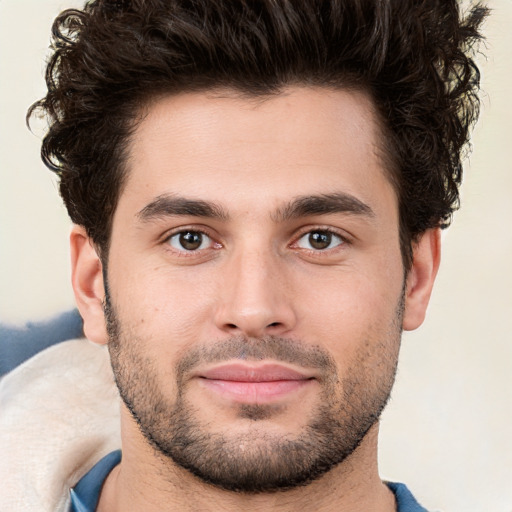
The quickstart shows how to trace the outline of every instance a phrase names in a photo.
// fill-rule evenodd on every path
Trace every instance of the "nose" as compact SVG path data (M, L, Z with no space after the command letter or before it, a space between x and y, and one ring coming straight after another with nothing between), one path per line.
M292 289L285 263L279 255L264 251L246 250L230 259L223 275L221 298L217 304L215 323L217 328L233 335L244 335L248 337L260 337L264 335L283 335L294 328L297 320L292 301Z

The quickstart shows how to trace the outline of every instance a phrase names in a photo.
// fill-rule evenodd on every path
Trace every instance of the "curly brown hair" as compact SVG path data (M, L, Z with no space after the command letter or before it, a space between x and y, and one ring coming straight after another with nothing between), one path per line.
M27 119L36 112L49 117L49 129L42 143L42 161L60 177L60 191L72 221L83 226L103 256L107 255L112 219L123 183L127 146L143 105L156 95L228 87L253 96L276 94L291 84L337 88L356 88L366 91L374 102L383 131L387 166L399 200L401 250L406 269L411 263L413 243L422 232L436 226L447 227L459 202L459 188L462 176L461 160L471 127L478 115L479 71L473 59L480 26L489 9L477 3L463 16L456 0L95 0L87 2L83 10L67 9L54 20L51 56L46 71L47 95L29 108Z

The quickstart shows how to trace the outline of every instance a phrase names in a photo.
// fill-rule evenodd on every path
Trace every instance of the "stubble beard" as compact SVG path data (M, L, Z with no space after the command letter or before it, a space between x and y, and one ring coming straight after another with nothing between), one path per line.
M312 482L343 462L353 453L379 418L389 398L395 377L401 334L401 323L403 312L403 296L385 339L363 343L348 373L340 379L332 356L324 349L284 338L270 336L260 339L233 338L194 348L175 365L177 394L174 399L165 396L157 379L154 363L144 355L144 341L123 327L107 295L105 313L109 335L109 349L113 371L121 397L146 439L164 459L187 470L204 482L229 491L252 494L273 492L295 488ZM242 433L216 432L207 423L199 421L197 408L187 400L187 374L198 364L229 359L256 360L269 359L317 368L322 374L320 395L315 409L309 413L310 419L300 431L292 435L278 435L265 429L264 422L281 413L275 406L262 404L240 405L237 411L237 418L251 420L251 428Z

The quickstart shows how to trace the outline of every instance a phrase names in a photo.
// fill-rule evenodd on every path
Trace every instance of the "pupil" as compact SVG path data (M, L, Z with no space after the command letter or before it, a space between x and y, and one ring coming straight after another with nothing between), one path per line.
M202 241L202 234L195 232L188 232L180 234L180 243L182 247L188 250L194 250L198 249L201 245Z
M314 232L309 235L309 241L312 247L316 249L321 249L319 250L326 249L330 245L332 238L331 234L326 232Z

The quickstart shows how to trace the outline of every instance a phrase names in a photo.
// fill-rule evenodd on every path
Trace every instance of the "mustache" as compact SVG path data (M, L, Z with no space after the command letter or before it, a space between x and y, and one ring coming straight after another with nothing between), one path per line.
M234 337L204 345L200 345L192 348L181 358L176 367L177 374L180 378L202 364L216 363L230 360L255 361L270 359L309 368L317 369L331 374L336 373L336 365L333 357L321 347L308 345L303 342L281 337L268 335L260 338Z
M267 359L299 366L305 368L315 369L338 380L336 361L325 349L317 345L312 345L302 341L273 335L267 335L260 337L234 336L229 338L208 343L199 344L191 347L176 364L175 370L178 381L182 381L185 375L201 364L219 363L230 360L251 361L261 361ZM105 282L106 293L103 305L109 341L108 347L111 354L120 352L121 329L111 301L107 282Z

